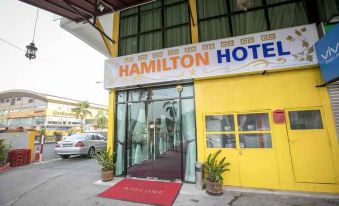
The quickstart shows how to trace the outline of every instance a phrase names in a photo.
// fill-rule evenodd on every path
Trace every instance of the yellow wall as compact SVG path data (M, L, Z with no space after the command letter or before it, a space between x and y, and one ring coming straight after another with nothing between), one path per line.
M326 87L316 88L321 82L321 76L318 68L311 68L309 69L304 69L267 73L265 75L257 74L214 79L195 80L194 84L195 92L196 116L197 140L198 161L204 161L209 153L218 150L217 148L206 148L205 128L204 115L209 114L222 114L236 112L261 111L265 110L270 112L270 117L275 109L302 108L321 107L324 115L323 119L326 126L332 149L332 155L336 172L336 180L337 184L317 184L295 183L291 160L286 124L275 124L271 122L274 153L273 157L276 161L260 162L257 167L269 167L271 172L266 178L268 184L270 178L277 178L273 185L263 187L278 189L339 193L339 149L329 97ZM237 157L238 152L233 149L223 149L223 153L231 164L231 171L225 173L224 178L224 185L232 185L241 186L238 168L239 164ZM254 165L253 168L247 167L244 172L256 171L256 165L249 161L247 165ZM250 185L254 187L262 187L259 185ZM252 178L254 183L256 178Z
M114 142L114 130L115 110L115 105L116 107L115 100L115 94L116 94L114 89L112 89L111 91L110 89L109 100L109 110L108 123L107 142L107 149L112 149L110 150L111 154L113 154ZM110 53L112 57L117 57L118 55L118 47L119 29L119 25L120 13L116 11L113 15L113 32L112 39L116 42L111 46L110 51Z
M34 151L34 147L35 137L37 133L36 131L29 131L28 134L28 149L32 150L31 151L31 161L33 161L35 156Z

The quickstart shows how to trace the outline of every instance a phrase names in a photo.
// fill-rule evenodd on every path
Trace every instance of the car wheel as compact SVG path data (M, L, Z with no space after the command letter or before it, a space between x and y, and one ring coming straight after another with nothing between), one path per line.
M70 156L71 155L60 155L62 159L68 159Z
M88 152L88 157L93 158L95 155L95 148L93 147L91 147Z

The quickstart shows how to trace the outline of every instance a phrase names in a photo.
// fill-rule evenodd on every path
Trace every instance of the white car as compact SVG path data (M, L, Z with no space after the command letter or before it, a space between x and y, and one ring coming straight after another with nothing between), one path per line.
M101 135L96 133L83 133L81 134L74 134L70 136L66 137L61 141L58 141L55 147L55 152L59 155L60 155L62 159L66 159L70 157L70 155L86 155L89 157L94 157L96 152L106 150L107 143L105 138Z

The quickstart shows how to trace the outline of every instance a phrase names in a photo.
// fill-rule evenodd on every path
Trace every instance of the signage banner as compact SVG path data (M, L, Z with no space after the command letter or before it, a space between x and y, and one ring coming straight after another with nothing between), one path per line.
M259 33L216 40L152 51L109 59L105 63L105 89L129 86L133 86L152 83L182 80L252 72L310 65L314 65L318 63L317 57L315 53L314 45L318 38L317 32L315 24L311 24L291 28L276 30Z
M315 44L321 70L322 75L325 82L328 82L335 79L339 78L339 24L338 24L333 28L332 28L330 32L326 33L327 34L323 37Z

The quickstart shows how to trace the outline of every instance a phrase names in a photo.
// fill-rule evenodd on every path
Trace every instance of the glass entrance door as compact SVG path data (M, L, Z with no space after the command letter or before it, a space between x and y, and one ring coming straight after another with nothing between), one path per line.
M144 89L126 91L118 93L118 98L117 109L124 108L124 110L118 110L117 113L116 147L116 154L115 158L116 166L116 175L128 175L133 177L154 178L172 180L178 179L193 182L195 181L194 172L194 163L196 159L195 115L194 110L193 89L192 85L184 85L180 94L175 87Z

